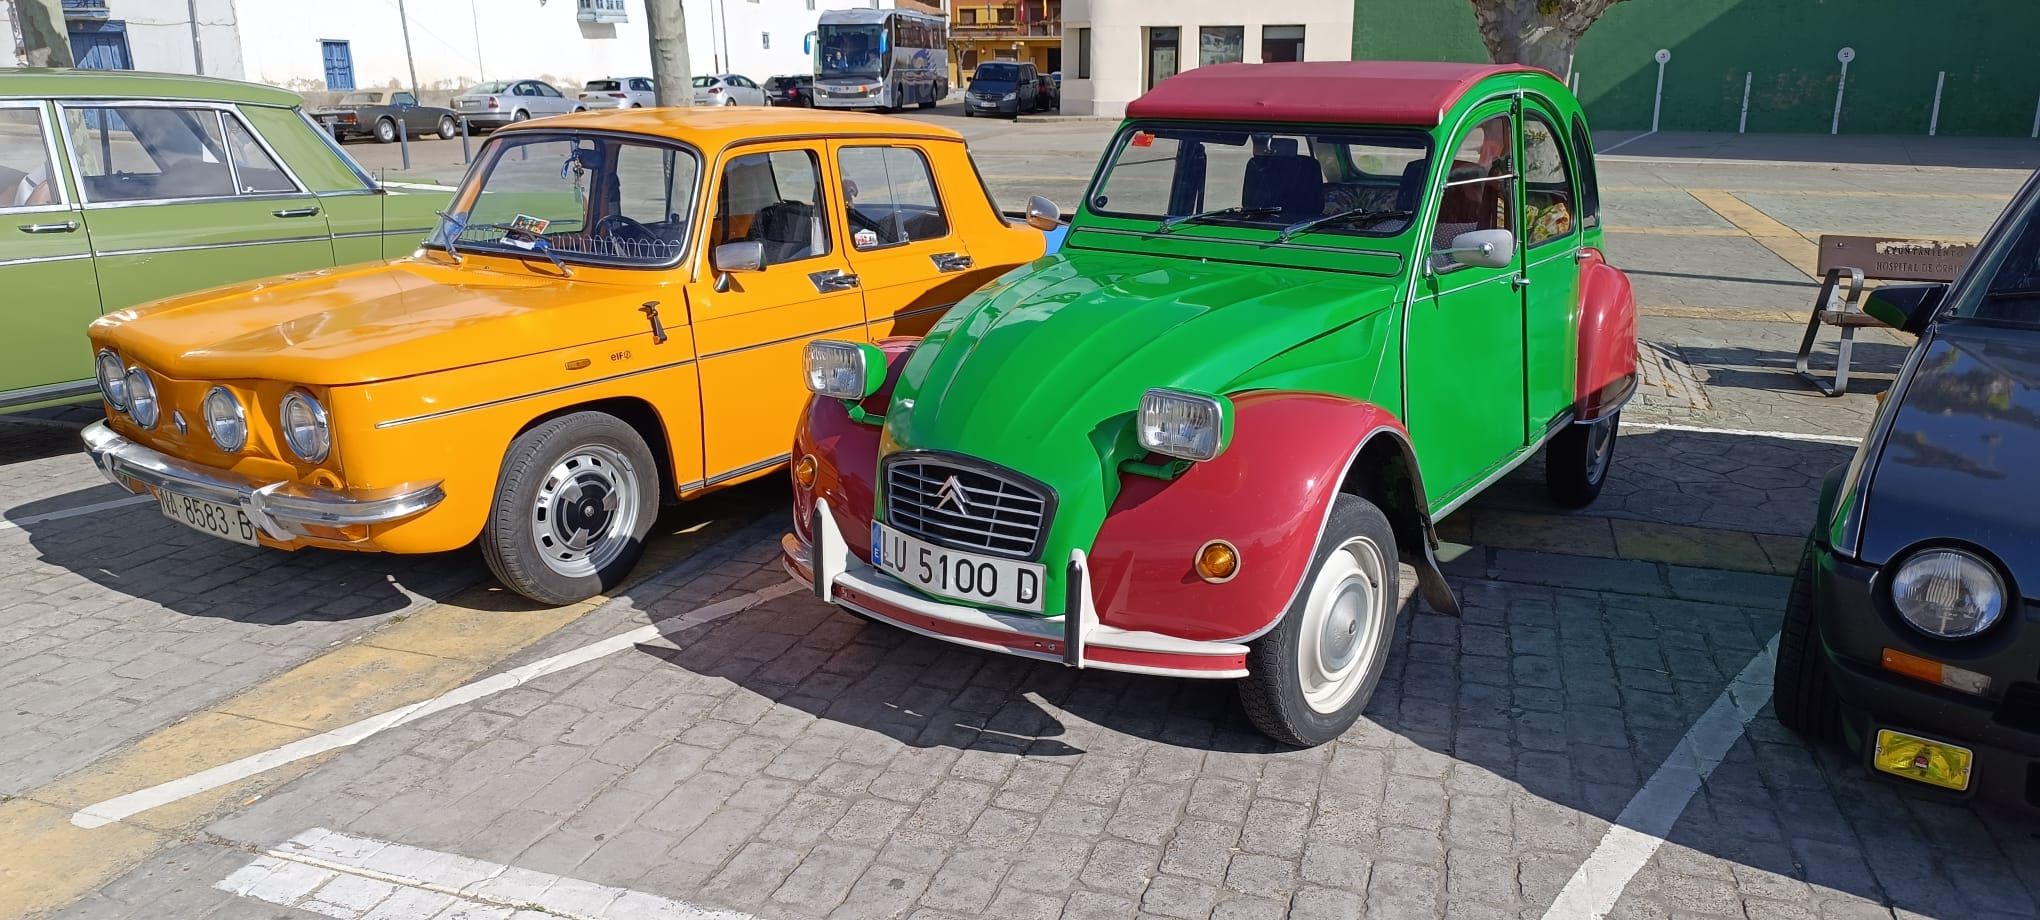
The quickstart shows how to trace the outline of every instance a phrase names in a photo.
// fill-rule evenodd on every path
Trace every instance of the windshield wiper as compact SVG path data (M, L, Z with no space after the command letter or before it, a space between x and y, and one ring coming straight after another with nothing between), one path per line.
M554 252L544 237L535 237L532 248L526 249L517 245L499 249L492 247L486 251L513 254L520 252L534 252L544 256L567 278L573 277L573 272ZM447 238L448 249L458 261L460 254L452 241L461 233L471 229L494 230L508 233L519 228L499 223L488 223L468 225L462 223L456 218L442 211L438 214L456 225L456 232Z
M562 274L564 278L573 278L573 272L557 255L547 240L541 237L535 241L532 251L538 252L546 256Z
M462 264L463 259L457 244L458 236L465 231L465 224L463 220L443 210L435 212L438 216L451 225L451 231L445 235L444 246L456 265Z
M1293 237L1313 230L1319 227L1336 223L1346 223L1397 218L1408 218L1412 213L1406 210L1378 210L1366 208L1354 208L1303 221L1286 227L1278 234L1276 243L1284 243Z
M1180 225L1206 220L1224 217L1247 217L1266 216L1280 212L1280 208L1271 206L1253 207L1244 207L1234 206L1178 216L1166 217L1158 228L1157 233L1168 233Z

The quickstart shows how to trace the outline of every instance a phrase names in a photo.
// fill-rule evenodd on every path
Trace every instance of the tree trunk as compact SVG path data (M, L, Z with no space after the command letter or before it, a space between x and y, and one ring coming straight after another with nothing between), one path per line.
M75 63L59 0L13 0L14 18L22 38L24 64L31 67L73 67Z
M1546 69L1566 81L1570 78L1573 56L1581 36L1607 9L1620 0L1470 0L1484 42L1493 61L1499 63L1519 63Z
M656 106L691 106L693 102L692 77L683 2L679 0L646 0L647 18Z

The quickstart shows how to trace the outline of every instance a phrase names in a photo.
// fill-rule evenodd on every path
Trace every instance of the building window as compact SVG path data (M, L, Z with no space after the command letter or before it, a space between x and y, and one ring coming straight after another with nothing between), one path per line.
M997 21L1001 24L1011 24L1015 22L1015 8L1010 6L1004 6L997 9Z
M1148 71L1146 86L1149 90L1163 80L1177 73L1180 68L1179 59L1180 33L1177 27L1149 27L1148 32Z
M1076 28L1076 42L1077 54L1075 79L1090 79L1091 55L1091 28Z
M1262 28L1261 62L1292 62L1304 60L1305 36L1305 27L1301 25L1269 25Z
M328 90L354 90L355 86L349 41L341 40L321 40L325 80Z
M761 33L761 48L766 49L771 49L771 35L768 31Z
M974 8L964 8L958 10L959 22L960 25L976 25L978 22L978 10Z
M132 69L133 65L125 30L126 22L116 20L73 20L68 21L68 36L77 67L85 69L116 70Z
M1208 26L1200 28L1199 66L1243 61L1244 26Z

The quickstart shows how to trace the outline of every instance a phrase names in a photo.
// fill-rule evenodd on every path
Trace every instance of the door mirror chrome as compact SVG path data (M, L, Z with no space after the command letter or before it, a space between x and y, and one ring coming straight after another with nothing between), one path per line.
M1466 232L1454 237L1446 251L1454 261L1462 265L1492 268L1507 267L1513 260L1515 243L1512 233L1505 229L1489 229Z
M739 241L719 245L713 250L712 265L716 271L725 273L762 271L766 266L763 244L758 241Z
M1939 282L1918 284L1888 284L1871 290L1866 296L1862 307L1863 312L1892 327L1905 332L1917 334L1923 332L1941 305L1950 285Z
M1031 227L1044 231L1051 231L1061 226L1061 212L1059 206L1051 200L1043 196L1036 195L1029 198L1024 213L1026 221Z

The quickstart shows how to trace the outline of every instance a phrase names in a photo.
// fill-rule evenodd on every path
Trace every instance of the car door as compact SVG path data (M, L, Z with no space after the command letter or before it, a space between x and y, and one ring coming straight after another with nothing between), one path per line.
M746 145L725 154L710 194L712 219L703 251L704 264L689 287L688 300L695 334L703 404L705 460L710 482L741 476L785 460L792 427L807 394L800 381L805 343L819 337L863 338L864 298L835 228L841 225L840 207L825 181L826 149L821 141L811 140ZM766 253L763 270L723 273L711 270L714 248L724 243L759 242Z
M656 105L654 88L650 80L641 78L633 78L628 81L630 99L634 104L647 107Z
M532 80L531 85L536 93L544 114L560 114L574 111L578 105L577 100L565 96L549 84Z
M205 287L334 265L330 233L319 199L308 191L230 106L195 103L86 102L61 104L65 141L78 181L100 281L102 307L110 311Z
M1510 246L1506 264L1496 267L1459 264L1448 251L1458 235L1477 230L1505 229L1516 233L1514 123L1510 102L1497 102L1475 109L1451 144L1439 151L1445 162L1425 212L1431 216L1428 259L1417 279L1406 328L1406 420L1434 509L1453 501L1513 458L1525 443L1523 318L1520 246Z
M868 336L875 339L891 335L924 335L945 310L984 281L974 270L970 248L945 208L927 150L908 141L882 143L854 141L831 144L845 203L843 234L849 241L849 258L864 290Z
M436 128L436 123L418 106L415 96L406 92L391 93L389 104L392 112L403 124L409 137L415 138Z
M1527 99L1520 122L1522 160L1520 225L1524 252L1525 301L1526 429L1536 436L1575 402L1579 263L1576 257L1583 244L1575 154L1569 148L1564 119L1540 100Z
M84 328L102 312L88 232L77 211L77 198L66 182L48 104L38 100L0 100L0 241L0 288L7 292L0 300L0 324L6 331L0 350L0 408L89 391L94 367Z
M1018 111L1023 113L1031 111L1038 107L1038 96L1037 73L1031 64L1021 65L1021 73L1016 88L1018 94Z

